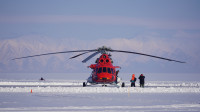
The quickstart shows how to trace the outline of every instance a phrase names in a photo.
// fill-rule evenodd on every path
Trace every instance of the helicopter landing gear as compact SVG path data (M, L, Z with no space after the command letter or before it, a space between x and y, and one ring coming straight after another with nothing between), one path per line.
M83 82L83 87L86 87L87 83L85 82Z
M123 81L121 87L125 87L125 83Z
M107 85L103 84L102 87L107 87Z

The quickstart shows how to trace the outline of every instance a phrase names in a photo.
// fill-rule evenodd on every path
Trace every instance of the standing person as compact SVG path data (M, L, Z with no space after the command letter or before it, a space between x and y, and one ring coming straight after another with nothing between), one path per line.
M144 77L142 73L139 77L140 81L140 87L143 87L144 89L144 82L145 84L144 78L145 80L145 75Z
M42 77L41 76L40 81L44 81L46 80Z
M132 74L132 79L130 80L131 82L131 87L133 87L134 86L135 88L135 84L137 77L136 79L135 74Z

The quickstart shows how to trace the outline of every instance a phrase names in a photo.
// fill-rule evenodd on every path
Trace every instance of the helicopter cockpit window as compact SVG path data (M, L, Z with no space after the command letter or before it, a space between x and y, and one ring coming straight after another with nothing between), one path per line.
M106 67L103 67L103 72L106 72Z
M113 75L114 73L113 68L111 68L111 71Z
M96 68L96 74L98 72L98 68Z
M102 72L102 68L99 68L98 71L98 73L101 73Z
M111 73L111 69L109 68L107 68L108 73Z

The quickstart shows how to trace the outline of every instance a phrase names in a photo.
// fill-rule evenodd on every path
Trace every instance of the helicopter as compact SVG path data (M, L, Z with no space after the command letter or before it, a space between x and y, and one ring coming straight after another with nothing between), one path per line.
M87 67L92 69L92 72L90 76L88 77L86 82L83 82L83 87L85 87L89 84L94 85L98 84L102 84L102 86L107 86L107 84L114 85L118 87L125 87L125 83L123 82L121 82L121 78L118 77L118 72L120 71L116 69L121 68L120 66L113 66L113 61L110 54L107 52L116 52L134 54L141 55L164 60L176 62L181 63L187 63L185 62L161 57L147 54L136 52L120 50L114 50L108 47L104 46L101 47L96 49L88 50L80 50L68 51L56 52L41 54L28 56L11 59L14 60L26 58L29 58L41 56L57 54L72 53L76 52L80 52L80 54L74 56L69 59L73 59L85 54L93 52L91 55L90 55L85 59L81 62L85 63L96 55L101 54L101 56L100 57L96 59L95 64L91 64L91 65Z

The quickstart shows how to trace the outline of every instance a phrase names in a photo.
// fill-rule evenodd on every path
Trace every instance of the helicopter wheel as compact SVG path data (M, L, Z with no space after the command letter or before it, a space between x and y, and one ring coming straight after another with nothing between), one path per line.
M125 87L125 83L123 82L122 81L122 86L120 87Z
M106 87L108 86L104 84L103 86L102 84L102 87Z
M87 84L84 82L83 83L83 87L86 87Z

